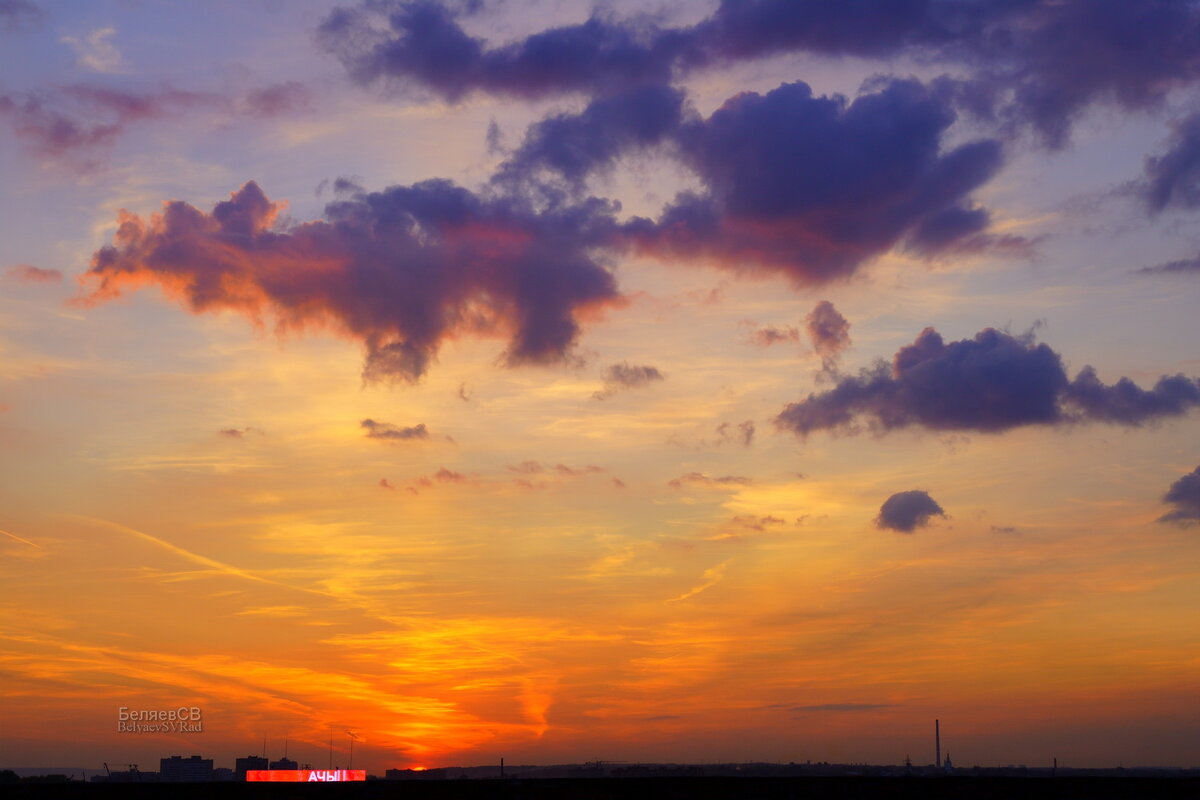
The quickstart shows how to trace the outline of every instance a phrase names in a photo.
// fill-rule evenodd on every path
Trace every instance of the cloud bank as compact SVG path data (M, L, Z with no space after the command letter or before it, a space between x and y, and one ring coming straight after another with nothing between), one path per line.
M1060 356L1046 345L989 328L968 339L947 343L933 328L926 328L913 344L898 350L890 365L879 363L855 376L843 377L830 391L810 394L805 400L787 405L775 419L777 425L802 437L821 429L856 433L864 426L879 433L911 427L951 431L1000 432L1025 425L1094 422L1134 426L1184 414L1200 403L1200 381L1180 375L1161 377L1152 389L1142 389L1125 377L1110 386L1099 380L1093 367L1084 367L1072 381L1068 379Z

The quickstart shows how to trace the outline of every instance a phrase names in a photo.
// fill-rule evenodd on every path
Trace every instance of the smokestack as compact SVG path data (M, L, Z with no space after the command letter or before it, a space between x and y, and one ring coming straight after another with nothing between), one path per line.
M941 767L940 743L940 720L935 719L935 766L939 768Z

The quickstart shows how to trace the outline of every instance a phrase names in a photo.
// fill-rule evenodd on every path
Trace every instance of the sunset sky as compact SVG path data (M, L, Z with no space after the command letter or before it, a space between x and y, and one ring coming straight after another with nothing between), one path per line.
M956 765L1200 766L1200 3L1168 0L757 0L710 2L527 0L0 1L0 767L140 763L198 752L223 766L263 748L324 768L332 729L337 765L363 768L610 761L834 761L931 764L933 719ZM202 708L202 734L118 733L117 709Z

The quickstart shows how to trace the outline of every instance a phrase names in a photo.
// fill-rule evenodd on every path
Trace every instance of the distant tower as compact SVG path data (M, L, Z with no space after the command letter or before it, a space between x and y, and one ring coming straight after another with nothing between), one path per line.
M942 764L940 752L940 720L935 719L935 767L940 768Z

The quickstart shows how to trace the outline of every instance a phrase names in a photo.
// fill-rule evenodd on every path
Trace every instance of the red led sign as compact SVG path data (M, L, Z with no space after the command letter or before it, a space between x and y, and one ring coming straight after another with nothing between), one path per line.
M246 774L247 781L262 782L325 782L366 781L366 770L358 770L336 769L338 770L248 770Z

